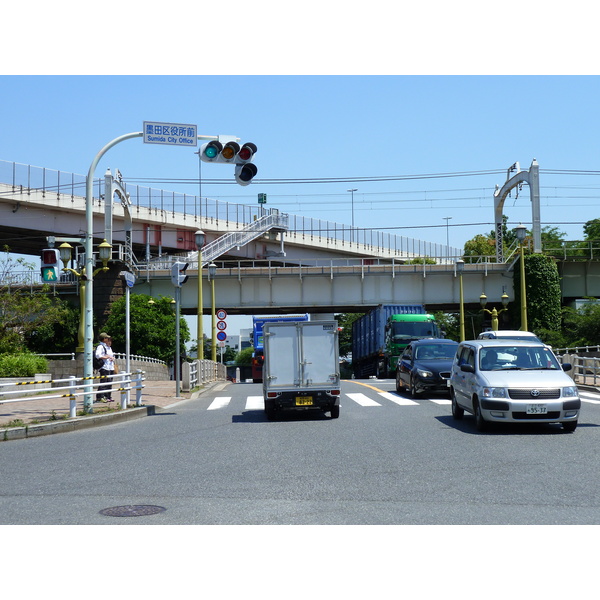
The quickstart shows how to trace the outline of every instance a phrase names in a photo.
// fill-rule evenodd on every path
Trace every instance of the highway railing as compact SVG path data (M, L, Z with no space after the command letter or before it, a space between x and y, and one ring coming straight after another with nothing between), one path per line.
M157 214L183 215L193 222L195 226L222 225L227 230L235 226L241 228L252 223L266 214L263 206L230 203L197 195L170 191L131 184L125 181L124 185L129 195L132 211L143 207ZM354 247L363 246L380 249L397 256L419 255L424 256L448 256L460 254L461 250L447 245L424 241L397 235L370 228L357 228L334 222L296 215L289 215L288 239L296 240L326 237ZM9 188L4 193L17 200L20 195L30 195L32 191L41 192L42 196L52 195L58 198L72 199L85 197L86 176L8 161L0 161L0 181ZM94 199L104 196L104 177L95 179L93 186Z

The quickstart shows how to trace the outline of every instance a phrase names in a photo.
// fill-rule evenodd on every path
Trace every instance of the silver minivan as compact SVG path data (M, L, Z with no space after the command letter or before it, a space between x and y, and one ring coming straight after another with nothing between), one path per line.
M571 369L571 364L561 365L549 347L540 342L506 339L487 339L461 342L452 365L450 388L452 403L452 414L455 419L462 419L465 411L474 415L477 429L483 431L489 422L506 423L561 423L565 431L573 432L577 427L581 403L575 383L565 372Z
M518 330L491 330L489 331L481 332L476 339L516 339L521 340L534 341L542 343L540 339L536 335L531 332Z

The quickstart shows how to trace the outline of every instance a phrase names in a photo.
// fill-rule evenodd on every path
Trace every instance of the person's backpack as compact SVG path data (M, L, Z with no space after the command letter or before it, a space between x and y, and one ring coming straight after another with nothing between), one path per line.
M93 358L93 369L98 371L99 370L104 366L104 360L97 357L95 352L94 351Z

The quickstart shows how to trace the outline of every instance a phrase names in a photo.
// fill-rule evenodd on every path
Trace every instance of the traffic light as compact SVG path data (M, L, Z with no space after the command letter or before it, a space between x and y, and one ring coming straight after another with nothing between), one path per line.
M235 171L235 178L237 183L244 186L249 184L256 175L258 170L256 166L251 162L255 153L257 152L257 146L253 143L248 142L240 146L236 141L230 141L223 143L220 141L214 140L204 144L201 148L200 153L201 160L205 162L232 163L236 164Z
M173 264L171 268L171 278L173 285L177 287L181 287L188 279L188 277L185 273L189 263L185 263L178 261Z
M249 162L245 164L241 165L236 165L235 170L235 179L237 183L243 186L249 185L257 173L257 168L255 164Z
M223 145L218 141L214 140L204 144L201 148L200 155L201 160L205 162L218 162L220 154L223 149Z
M41 274L43 282L53 283L58 282L60 253L58 249L42 249L41 264Z

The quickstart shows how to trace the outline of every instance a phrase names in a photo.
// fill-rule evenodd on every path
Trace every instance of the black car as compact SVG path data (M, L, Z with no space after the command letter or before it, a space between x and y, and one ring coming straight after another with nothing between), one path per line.
M452 363L459 344L455 341L444 339L423 339L410 342L398 360L396 374L396 389L399 393L403 388L410 390L411 396L416 398L424 392L449 393L447 382L450 377Z

